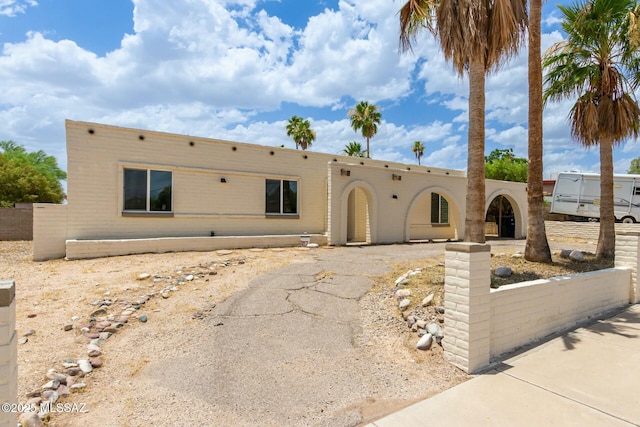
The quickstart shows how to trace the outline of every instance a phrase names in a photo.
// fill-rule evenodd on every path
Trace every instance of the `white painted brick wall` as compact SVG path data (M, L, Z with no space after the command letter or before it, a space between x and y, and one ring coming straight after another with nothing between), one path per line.
M640 252L640 232L625 232L617 235L616 268L593 272L519 283L503 286L498 289L490 289L490 255L488 246L464 243L447 245L445 256L445 336L443 343L446 359L468 372L474 372L488 366L489 360L557 332L571 328L579 323L631 302L638 302L639 294L636 283L638 256Z
M443 346L445 351L445 357L453 364L468 372L473 372L487 365L489 361L489 340L490 324L489 319L490 309L488 296L490 287L490 249L488 245L483 245L467 243L448 244L445 254L445 322L446 328Z
M630 270L625 268L615 268L601 271L568 276L561 279L539 280L504 286L491 290L491 354L492 358L558 331L570 328L580 322L614 308L627 304L631 277Z
M638 257L640 253L640 232L625 232L617 234L616 239L615 264L617 266L631 268L632 279L633 285L630 290L630 302L635 303L640 302L640 290L638 286L637 276L638 264Z
M17 403L17 341L15 327L15 296L14 298L15 287L14 282L0 282L0 403ZM16 417L15 413L5 412L0 412L0 427L9 426L14 427L16 424Z

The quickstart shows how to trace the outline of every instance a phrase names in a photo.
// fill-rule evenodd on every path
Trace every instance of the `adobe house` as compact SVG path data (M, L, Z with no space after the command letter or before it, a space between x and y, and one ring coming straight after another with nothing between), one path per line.
M68 168L67 205L35 204L34 209L34 260L66 257L70 259L97 257L137 253L301 245L301 236L308 235L311 242L323 245L344 245L350 243L381 244L438 239L463 239L464 233L466 175L461 171L249 144L66 120ZM515 221L513 237L524 238L527 211L525 184L486 180L486 207L499 196L510 204Z

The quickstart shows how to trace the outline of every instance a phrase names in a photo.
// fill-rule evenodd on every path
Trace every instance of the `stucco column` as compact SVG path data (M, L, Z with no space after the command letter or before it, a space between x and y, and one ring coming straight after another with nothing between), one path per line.
M445 261L445 335L443 342L445 357L449 362L469 373L475 372L489 365L490 355L490 246L485 244L469 243L454 243L446 245Z
M615 264L616 267L629 267L632 271L632 283L630 287L630 297L629 302L633 304L640 302L640 289L638 288L637 273L639 261L640 249L640 232L634 231L621 231L616 233Z
M0 403L17 403L17 343L15 327L15 285L13 281L9 282L4 282L0 281ZM16 423L16 413L0 411L0 427L15 427Z

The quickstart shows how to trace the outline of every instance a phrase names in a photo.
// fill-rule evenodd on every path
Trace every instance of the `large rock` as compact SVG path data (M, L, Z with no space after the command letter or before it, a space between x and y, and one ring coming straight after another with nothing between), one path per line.
M494 273L497 277L510 277L513 273L512 269L509 267L500 267L496 269Z
M567 249L562 249L560 253L560 257L563 258L568 259L572 251Z
M585 258L584 259L584 255L581 251L577 250L574 250L569 254L569 258L574 261L581 262L583 262Z
M431 334L434 337L443 337L443 332L441 327L436 323L429 323L426 327L427 332Z
M430 349L433 342L433 338L431 334L427 333L421 337L417 343L416 348L419 350L428 350Z

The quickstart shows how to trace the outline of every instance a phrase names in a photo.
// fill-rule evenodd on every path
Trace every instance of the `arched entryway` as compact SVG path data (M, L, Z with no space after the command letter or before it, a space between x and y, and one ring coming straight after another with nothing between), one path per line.
M413 200L408 210L405 234L405 240L418 242L422 241L445 240L457 240L462 238L461 226L462 220L459 204L453 196L446 190L440 187L431 187L421 191Z
M515 238L516 234L516 215L511 201L505 195L499 195L493 199L489 205L485 219L486 223L485 234L487 237L506 238Z
M366 191L360 187L354 187L349 194L347 204L347 244L371 244L371 220L369 212L369 204Z

